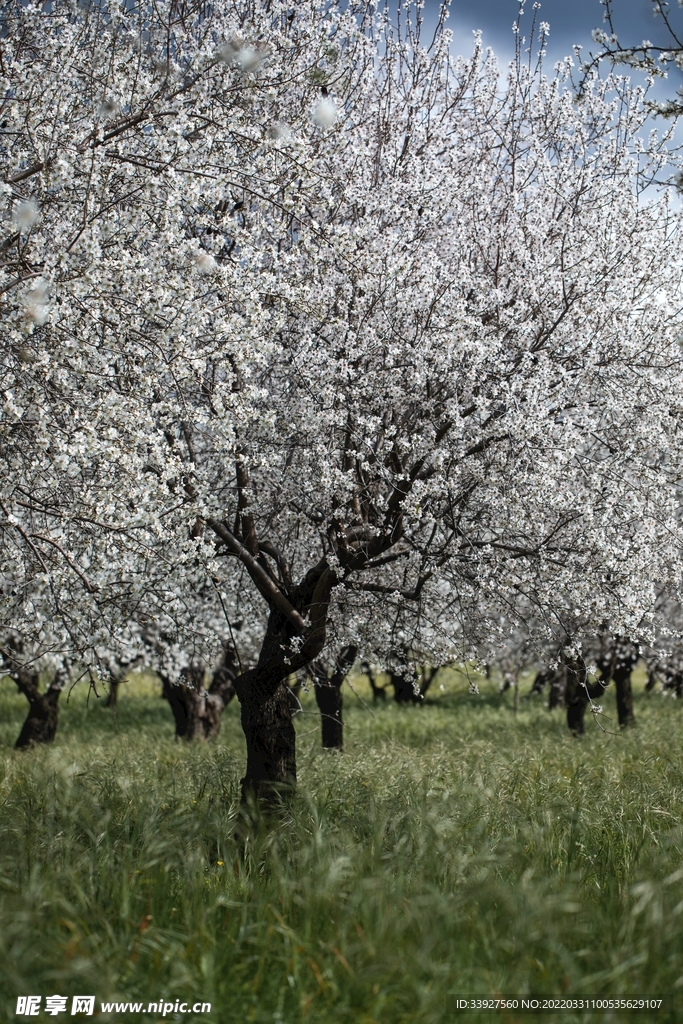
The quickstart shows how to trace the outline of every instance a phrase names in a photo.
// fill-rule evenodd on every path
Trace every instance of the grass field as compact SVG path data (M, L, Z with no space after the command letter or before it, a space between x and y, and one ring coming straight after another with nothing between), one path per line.
M393 1024L459 1021L650 1021L656 1014L558 1012L542 1016L455 1013L456 996L505 994L656 995L683 993L683 704L643 690L643 679L635 679L637 728L628 734L604 734L591 721L581 741L568 736L561 714L526 700L514 716L511 694L468 696L464 679L453 672L420 708L376 707L369 714L347 690L345 753L320 750L317 718L310 704L299 720L299 790L289 818L243 847L235 838L243 747L236 702L227 709L218 743L205 747L174 743L170 713L150 679L140 678L124 686L116 714L76 690L63 708L58 741L49 749L13 752L26 702L8 680L0 682L0 1019L14 1021L18 994L96 994L98 1020L278 1024ZM210 1014L101 1013L99 1000L211 1002ZM615 729L612 695L605 696L606 728ZM32 1019L66 1021L68 1013Z

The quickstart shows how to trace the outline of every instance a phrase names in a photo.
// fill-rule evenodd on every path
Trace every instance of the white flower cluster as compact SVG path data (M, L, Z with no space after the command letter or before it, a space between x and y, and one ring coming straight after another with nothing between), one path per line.
M587 633L605 625L627 636L646 621L660 593L676 594L681 580L680 467L683 463L680 218L666 198L643 199L643 184L678 168L656 137L642 150L643 96L620 79L592 82L577 105L563 64L551 78L518 66L502 79L490 52L454 61L442 30L429 51L400 33L369 3L362 18L344 4L254 2L249 25L235 0L211 6L200 20L168 0L127 13L119 4L27 6L7 5L3 49L3 224L0 470L3 625L48 650L69 650L84 659L155 650L179 668L199 650L207 662L232 634L249 662L256 658L268 610L282 614L301 638L289 654L303 660L324 635L385 661L399 649L419 651L434 664L495 649L509 628L544 642L573 615Z

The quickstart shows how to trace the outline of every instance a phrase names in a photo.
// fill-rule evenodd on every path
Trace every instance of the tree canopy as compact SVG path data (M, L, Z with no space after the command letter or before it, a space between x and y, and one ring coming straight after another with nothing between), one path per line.
M229 0L215 7L170 0L148 5L55 3L48 7L3 4L1 155L3 237L0 282L4 328L0 446L4 628L32 642L34 654L67 650L87 662L103 650L143 648L142 632L155 624L184 646L216 653L236 620L247 623L251 661L237 681L253 779L291 777L294 762L267 767L263 734L287 729L283 683L290 672L315 660L329 640L385 656L407 642L438 662L495 644L499 622L532 623L540 642L569 632L570 621L631 636L647 630L658 593L676 593L680 580L681 353L680 216L666 195L644 195L654 175L676 171L676 159L655 137L643 142L644 94L619 77L591 78L577 103L568 59L550 76L517 58L505 73L479 41L471 58L452 58L443 16L432 40L421 37L419 10L407 5L397 23L371 3L332 4Z

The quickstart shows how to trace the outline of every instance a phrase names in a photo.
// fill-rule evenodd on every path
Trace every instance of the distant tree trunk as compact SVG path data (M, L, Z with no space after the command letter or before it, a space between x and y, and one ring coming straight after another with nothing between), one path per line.
M615 637L611 647L598 661L598 665L601 670L601 681L604 687L611 679L615 682L618 720L620 728L624 728L635 724L631 678L632 671L638 659L639 651L637 646L619 637Z
M631 680L631 666L620 666L615 668L613 675L616 688L616 698L619 727L623 728L635 725L635 717L633 707L633 700Z
M361 669L368 678L373 694L373 702L384 701L386 700L386 690L384 686L378 685L375 675L367 662L362 662Z
M342 718L343 698L340 686L336 686L329 680L324 681L316 679L315 688L316 701L321 715L322 748L342 750L343 746L343 722Z
M302 688L302 684L301 680L297 678L292 686L288 684L288 690L290 706L292 715L299 713L302 709L299 695Z
M563 668L552 670L549 680L549 690L548 709L552 710L556 708L565 706L566 688L566 675Z
M645 688L646 692L651 692L655 687L657 683L657 676L655 670L652 669L648 670L648 675L647 682Z
M570 658L565 661L566 686L565 693L565 698L567 714L567 724L570 730L576 735L582 735L585 731L584 717L586 707L589 702L589 695L586 685L586 674L583 659L577 658Z
M424 664L421 669L420 688L420 694L421 698L425 697L427 692L435 678L438 672L438 667L430 666L428 669Z
M394 689L394 700L398 703L404 705L414 703L420 699L415 691L413 678L402 674L402 673L389 672L390 682Z
M394 700L400 705L418 704L422 702L430 686L438 671L438 667L432 666L428 668L422 664L420 668L420 675L417 687L414 676L387 670L389 678L389 684L394 688Z
M168 676L164 672L159 673L162 684L162 698L167 701L170 707L174 718L175 726L175 734L176 738L184 738L187 730L187 719L186 702L183 691L187 689L186 683L180 680L176 683L171 682Z
M15 745L17 749L27 748L36 745L54 742L58 726L59 699L68 679L67 669L59 669L46 692L41 693L39 687L39 673L30 669L21 667L11 669L10 673L20 691L24 694L29 702L29 710Z
M605 681L601 680L588 684L585 662L582 658L567 659L565 663L566 689L565 694L568 727L576 736L585 733L585 711L590 701L603 695L605 687Z
M117 707L118 701L119 688L122 678L115 676L111 676L109 682L109 687L107 696L103 706L114 709Z
M178 682L171 682L167 675L161 674L162 686L162 696L168 701L174 717L176 737L189 741L196 740L204 742L215 738L220 731L221 717L224 709L236 693L234 664L235 652L226 646L222 661L214 672L212 682L207 690L204 686L204 667L193 662L182 674Z
M357 646L349 645L338 654L332 676L328 678L324 665L317 663L312 667L316 700L321 715L322 743L323 748L341 750L343 746L343 723L342 714L343 706L342 685L345 678L357 657Z
M552 679L554 674L553 670L548 668L538 671L528 695L529 696L542 694L545 687Z
M626 640L617 639L612 670L612 677L615 683L617 708L619 727L624 728L635 725L636 721L633 706L631 675L639 656L639 648Z

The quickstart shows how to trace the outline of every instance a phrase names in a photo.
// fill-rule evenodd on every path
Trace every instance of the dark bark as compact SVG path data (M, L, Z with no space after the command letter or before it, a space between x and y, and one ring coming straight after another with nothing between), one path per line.
M565 672L566 682L565 697L567 716L567 724L570 730L576 735L582 735L585 731L584 715L586 707L589 702L589 696L585 681L585 667L581 659L568 659L565 663Z
M241 722L247 746L247 762L245 775L241 782L243 802L257 801L270 804L286 801L296 785L296 763L295 732L292 720L289 691L284 678L277 679L278 672L267 671L267 667L259 672L246 673L238 679L238 694L241 705Z
M332 676L328 678L325 668L319 664L314 665L312 671L316 700L321 716L322 748L342 750L343 746L343 720L342 716L343 706L342 684L357 656L357 648L353 645L347 645L337 658Z
M15 745L17 749L54 742L58 726L59 698L62 690L50 687L46 693L42 694L38 693L35 697L29 699L29 711Z
M548 709L553 710L558 707L564 707L566 695L566 675L562 668L552 670L549 680L549 690Z
M117 707L118 701L119 687L121 682L121 678L111 677L109 681L109 689L104 706L113 709Z
M635 725L631 679L631 674L639 655L639 650L637 646L622 638L616 637L611 645L598 661L598 666L601 671L601 680L604 686L612 679L615 684L618 721L621 728Z
M387 685L392 685L394 692L394 700L400 705L418 704L422 702L438 671L438 667L428 667L420 666L419 684L416 689L414 676L396 672L390 669L386 670L388 681ZM386 698L386 687L379 687L367 663L363 663L363 669L369 677L374 700Z
M37 672L27 668L11 666L10 674L19 689L26 697L29 703L29 710L15 745L17 749L27 748L36 745L54 742L58 726L59 706L59 698L68 678L66 670L59 670L45 693L41 693L39 687L39 676Z
M633 700L631 680L631 666L618 666L613 673L613 677L616 688L616 698L619 727L623 728L635 725L635 717L633 707Z
M588 683L585 663L582 658L565 660L565 698L567 713L567 725L574 735L582 735L585 731L585 711L590 701L604 694L605 683L601 680L591 684Z
M421 698L424 698L436 676L439 668L433 667L428 668L423 665L421 670L420 689L420 694Z
M636 722L633 706L633 699L631 677L632 671L636 664L639 656L639 650L638 646L622 639L617 640L612 677L615 683L617 708L619 726L623 728L634 726Z
M379 685L373 672L367 662L363 662L361 666L362 671L367 677L369 681L373 695L373 702L384 701L386 700L386 690L385 686Z
M415 692L413 678L391 671L389 671L390 682L394 689L394 699L397 703L405 705L417 702L421 700L420 694Z
M331 592L336 577L323 560L310 570L298 586L289 588L288 604L295 609L296 616L281 608L282 601L272 603L266 633L256 666L236 678L236 687L241 706L241 719L247 747L247 763L245 775L241 781L243 803L256 802L262 806L277 805L289 799L296 785L296 764L295 731L292 721L291 696L286 681L292 673L311 664L319 655L325 644L327 617ZM295 649L291 643L294 637L300 638ZM306 624L303 633L299 625L300 620ZM309 615L309 625L304 621Z
M235 694L234 650L226 648L222 661L214 672L212 682L207 690L204 686L204 667L193 662L183 673L180 680L174 684L162 673L162 696L168 701L174 717L176 737L189 741L196 740L204 742L215 738L219 734L222 713Z
M187 719L186 704L183 692L187 688L185 682L172 683L165 673L160 673L160 677L162 684L162 698L167 701L170 707L174 718L175 726L175 734L176 738L184 738L187 730Z
M542 695L546 685L551 681L553 674L553 669L543 669L538 671L528 696L537 695Z
M343 722L342 718L343 702L341 687L333 685L330 681L316 682L315 687L316 700L321 716L322 744L323 748L341 750L343 746Z

